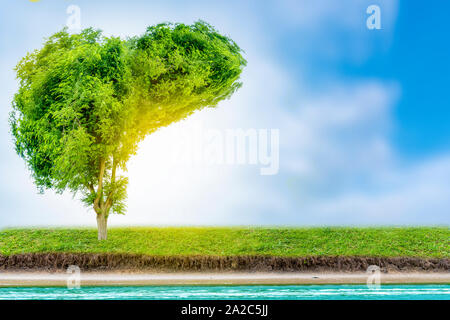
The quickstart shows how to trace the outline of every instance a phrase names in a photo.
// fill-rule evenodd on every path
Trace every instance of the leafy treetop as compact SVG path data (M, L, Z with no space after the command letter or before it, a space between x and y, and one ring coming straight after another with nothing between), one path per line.
M149 27L143 35L125 40L115 37L104 37L100 30L86 29L78 34L69 34L65 29L49 37L42 48L26 55L16 67L17 76L20 81L19 89L14 98L10 121L11 128L18 154L25 159L40 190L51 188L59 192L69 190L74 193L81 192L86 205L93 206L97 214L107 217L110 210L121 215L125 212L127 178L116 173L126 171L126 164L132 154L136 153L138 143L148 135L160 128L183 119L200 109L217 106L218 102L230 97L241 85L239 77L246 62L241 54L241 49L229 38L220 34L207 23L200 21L191 25L166 23Z

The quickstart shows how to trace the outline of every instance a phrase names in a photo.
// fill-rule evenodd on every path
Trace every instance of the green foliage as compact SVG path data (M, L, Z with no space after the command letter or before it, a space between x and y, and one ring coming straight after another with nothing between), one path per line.
M59 192L69 190L74 193L81 192L85 204L94 207L97 213L106 212L125 213L125 206L127 179L116 172L126 172L126 164L130 157L136 153L138 143L148 135L160 128L180 120L205 107L214 107L222 100L230 97L241 85L239 78L242 70L246 63L241 54L241 49L230 39L220 34L207 23L200 21L192 25L176 24L162 24L150 27L142 36L124 40L114 37L103 37L100 30L86 29L79 34L69 34L65 29L51 36L41 49L28 54L16 67L17 76L20 81L20 87L13 100L13 110L10 115L10 124L18 154L25 159L40 190L52 188Z
M4 255L39 252L44 253L60 252L73 253L122 253L170 256L179 255L210 255L214 256L259 255L286 256L356 256L379 257L423 257L450 258L450 231L449 227L365 228L263 228L249 227L245 228L209 227L172 227L170 228L111 228L108 242L97 242L94 229L12 229L0 231L0 254Z

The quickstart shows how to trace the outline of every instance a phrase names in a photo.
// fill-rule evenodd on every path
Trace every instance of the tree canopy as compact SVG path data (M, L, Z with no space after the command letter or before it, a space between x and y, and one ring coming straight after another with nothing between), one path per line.
M10 123L17 152L27 163L34 179L41 192L46 189L54 189L58 192L69 190L74 193L81 193L85 204L93 207L98 216L106 221L110 211L121 214L125 212L127 178L117 172L125 172L127 160L136 152L138 143L148 135L163 127L185 118L200 109L215 107L221 101L228 98L241 86L240 75L246 62L242 56L242 51L233 40L220 34L210 25L201 20L191 25L166 23L148 27L143 35L126 39L103 36L101 30L87 29L78 34L69 34L65 28L48 38L41 49L28 54L20 61L15 70L20 83L19 88L13 99Z

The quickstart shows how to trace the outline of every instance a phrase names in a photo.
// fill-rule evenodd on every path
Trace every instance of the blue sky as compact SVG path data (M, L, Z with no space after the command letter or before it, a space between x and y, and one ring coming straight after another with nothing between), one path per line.
M450 224L450 96L447 88L450 81L450 47L446 17L450 4L436 0L425 4L415 1L318 0L244 1L58 1L42 0L36 3L21 1L2 1L0 13L0 152L0 226L37 225L94 225L94 214L69 195L55 195L52 191L38 195L22 160L14 153L7 123L10 102L17 86L12 68L27 51L40 47L43 38L62 28L68 19L67 8L71 3L80 7L82 28L91 26L103 29L105 33L124 37L142 33L146 26L165 21L190 23L198 19L207 21L232 38L245 50L248 63L243 75L244 88L217 109L199 113L184 122L162 130L147 139L131 162L128 174L130 180L127 216L111 216L110 224L198 224L363 225L383 225ZM176 131L187 132L197 126L219 129L232 128L274 128L280 130L280 170L276 176L261 176L255 166L177 166L167 160L167 146L177 144ZM374 3L381 8L381 30L368 30L366 8Z

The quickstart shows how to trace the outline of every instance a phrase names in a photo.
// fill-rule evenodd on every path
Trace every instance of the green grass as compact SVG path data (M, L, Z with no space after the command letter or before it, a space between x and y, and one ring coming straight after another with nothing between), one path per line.
M53 252L80 253L124 253L158 255L263 255L286 256L364 256L391 257L398 256L409 257L427 257L450 258L450 227L419 227L397 228L392 227L374 228L345 228L341 227L319 228L266 228L244 227L237 228L217 227L189 227L143 228L110 228L107 241L97 242L95 229L8 229L0 231L0 254L7 255L25 253L49 253Z

